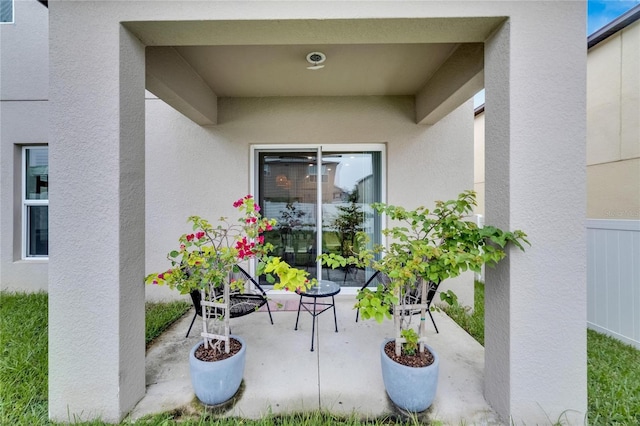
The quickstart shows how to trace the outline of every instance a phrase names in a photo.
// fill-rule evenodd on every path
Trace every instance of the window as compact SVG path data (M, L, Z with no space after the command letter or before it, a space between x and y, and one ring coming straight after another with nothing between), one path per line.
M23 147L23 189L22 194L23 212L22 216L23 230L23 258L39 258L48 257L48 148L43 146Z
M13 0L0 0L0 23L14 23L14 4Z
M317 172L318 168L317 165L315 165L309 164L308 169L308 178L310 182L317 182ZM327 166L326 165L322 165L320 169L321 171L321 182L326 183L328 182Z

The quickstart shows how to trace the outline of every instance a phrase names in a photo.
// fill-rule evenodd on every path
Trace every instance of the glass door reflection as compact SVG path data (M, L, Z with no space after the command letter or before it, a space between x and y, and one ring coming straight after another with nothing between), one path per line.
M324 268L316 261L320 249L322 253L337 253L344 256L357 255L360 243L356 237L358 233L364 231L370 239L369 244L380 243L380 217L371 210L370 203L381 201L381 153L377 151L322 152L317 147L309 150L273 151L259 151L257 156L259 169L258 188L258 201L265 217L276 219L278 223L274 229L265 234L265 240L274 246L273 254L281 257L290 265L307 270L311 277L331 280L343 286L361 287L372 272L353 267L337 269Z
M317 157L316 152L264 152L259 154L259 167L262 172L259 181L259 203L262 208L262 212L265 217L277 219L277 225L273 230L265 233L265 241L274 245L273 254L280 257L292 266L307 269L315 279L315 260L317 256L315 249L315 244L317 233L317 184L314 176L310 174L310 170L317 165Z
M372 210L369 204L380 201L380 176L378 172L380 165L380 156L378 152L322 152L322 172L327 174L327 180L332 183L324 188L322 200L322 232L323 252L340 254L345 257L357 255L363 242L356 237L361 232L366 233L369 239L368 245L380 243L379 218ZM361 287L370 275L369 270L348 266L343 268L332 270L328 268L323 268L323 276L344 286Z

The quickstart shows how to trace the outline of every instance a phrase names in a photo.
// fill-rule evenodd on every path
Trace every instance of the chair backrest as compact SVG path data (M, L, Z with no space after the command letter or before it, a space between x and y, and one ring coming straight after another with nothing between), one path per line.
M391 283L391 279L384 273L380 271L376 271L364 284L361 289L371 286L376 286L380 283L387 288ZM420 287L412 288L409 293L405 294L405 299L406 303L413 303L417 304L421 303L422 290ZM426 303L430 306L439 286L438 282L429 281L427 284L427 298Z
M255 279L244 269L241 266L237 265L238 271L233 273L233 277L237 279L241 279L246 280L251 288L245 288L245 291L252 293L258 293L262 295L266 296L266 293L259 284L256 279Z

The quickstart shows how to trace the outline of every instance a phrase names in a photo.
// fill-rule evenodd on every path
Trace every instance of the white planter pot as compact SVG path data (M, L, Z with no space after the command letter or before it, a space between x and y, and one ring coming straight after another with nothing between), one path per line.
M385 386L386 391L392 402L400 408L410 412L421 412L430 407L435 397L437 387L439 367L439 359L437 355L431 347L424 345L434 355L434 361L430 366L416 368L403 365L396 362L387 356L384 350L385 345L394 339L386 339L381 346L381 361L383 381Z
M246 346L244 340L237 336L231 335L231 337L239 341L242 345L240 352L229 358L219 361L201 361L195 357L195 351L204 341L199 342L191 349L189 357L191 381L195 393L198 399L203 403L207 405L217 405L225 402L232 398L239 389L243 376L246 357Z

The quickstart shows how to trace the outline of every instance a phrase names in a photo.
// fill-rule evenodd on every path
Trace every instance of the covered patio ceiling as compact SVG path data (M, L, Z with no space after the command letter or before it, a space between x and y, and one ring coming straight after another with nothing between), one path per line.
M416 123L433 124L477 93L484 86L484 42L505 19L491 17L487 18L371 19L342 20L228 21L177 21L127 22L122 24L146 45L146 86L148 90L200 125L208 126L217 124L217 97L411 96L415 97ZM323 69L308 70L307 53L320 51L327 56Z

